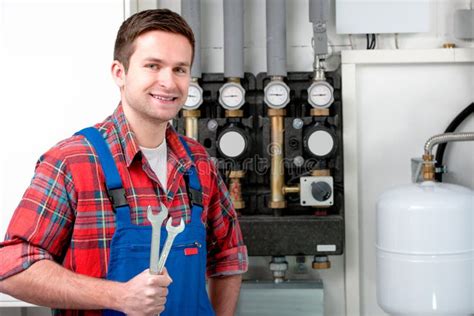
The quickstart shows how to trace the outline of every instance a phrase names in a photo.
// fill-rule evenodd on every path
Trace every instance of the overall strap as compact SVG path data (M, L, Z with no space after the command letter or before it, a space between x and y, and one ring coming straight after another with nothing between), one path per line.
M121 178L111 153L108 145L105 140L97 129L93 127L88 127L74 134L84 136L91 144L94 148L98 156L105 178L105 182L108 195L109 198L117 215L117 219L119 223L130 224L130 210L122 183Z
M192 164L186 174L186 179L188 194L190 201L192 209L191 210L191 222L197 222L197 220L201 220L201 214L203 209L202 196L202 187L200 183L197 171L195 164ZM185 149L188 155L194 163L193 155L188 145L184 139L180 136L179 138Z

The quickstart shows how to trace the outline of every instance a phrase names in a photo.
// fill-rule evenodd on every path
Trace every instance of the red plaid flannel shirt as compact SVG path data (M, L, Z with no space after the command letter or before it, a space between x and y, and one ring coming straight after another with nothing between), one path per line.
M107 272L110 242L115 230L115 216L105 189L105 182L102 169L89 143L81 136L74 136L57 144L39 159L34 176L11 220L4 242L0 243L0 280L26 269L38 260L47 259L61 263L66 268L78 273L100 278L104 278ZM106 138L120 173L130 207L132 222L138 225L148 225L146 210L149 204L156 210L161 202L167 206L175 226L183 216L187 224L190 220L190 205L183 175L193 162L188 156L173 127L168 126L166 133L168 152L168 192L164 192L156 176L141 152L126 120L120 104L115 112L103 122L96 125ZM204 208L202 218L207 228L207 243L208 249L207 276L239 274L247 270L248 260L236 214L227 189L205 149L198 142L185 137L193 154L202 187Z

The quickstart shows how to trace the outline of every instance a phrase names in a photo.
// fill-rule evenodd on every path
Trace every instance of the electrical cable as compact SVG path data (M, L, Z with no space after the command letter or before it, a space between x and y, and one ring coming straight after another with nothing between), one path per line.
M375 49L376 45L376 36L377 35L373 34L371 36L371 42L370 49L373 49L371 50Z
M469 115L474 113L474 102L469 105L455 117L446 129L444 133L451 133L455 131L460 125ZM437 146L435 157L436 165L435 163L436 168L441 168L443 165L443 160L446 147L449 143L442 143ZM435 178L437 181L442 182L442 173L435 173Z
M371 50L375 49L376 45L376 37L374 33L370 34L366 34L367 45L367 49L370 50Z

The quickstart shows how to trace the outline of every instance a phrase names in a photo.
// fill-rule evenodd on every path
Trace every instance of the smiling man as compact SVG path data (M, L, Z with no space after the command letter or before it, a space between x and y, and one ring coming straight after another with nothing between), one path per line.
M234 315L242 275L247 270L248 261L236 215L224 183L204 148L196 141L178 134L167 121L175 117L186 100L194 51L194 36L186 22L178 15L168 10L149 10L137 13L123 23L117 35L112 66L112 76L120 90L121 101L112 115L93 127L81 131L51 148L38 161L33 179L11 220L4 243L0 243L0 291L35 304L52 307L58 315L112 315L116 314L143 315ZM155 214L169 209L169 219L175 226L183 219L186 228L176 239L164 272L158 275L149 274L151 228L146 214L149 205ZM206 273L209 278L210 300L206 291Z

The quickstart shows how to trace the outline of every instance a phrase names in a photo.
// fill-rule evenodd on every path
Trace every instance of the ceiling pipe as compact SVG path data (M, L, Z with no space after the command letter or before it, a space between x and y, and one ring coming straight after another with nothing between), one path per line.
M181 13L183 17L187 22L190 26L194 34L195 40L194 59L191 71L191 78L202 78L201 61L201 10L200 8L201 4L201 0L181 0Z
M244 5L243 0L224 0L224 64L224 78L244 78L243 55L244 27L243 22Z
M286 0L266 0L266 22L267 44L267 75L273 77L277 76L280 77L287 77L286 60Z

